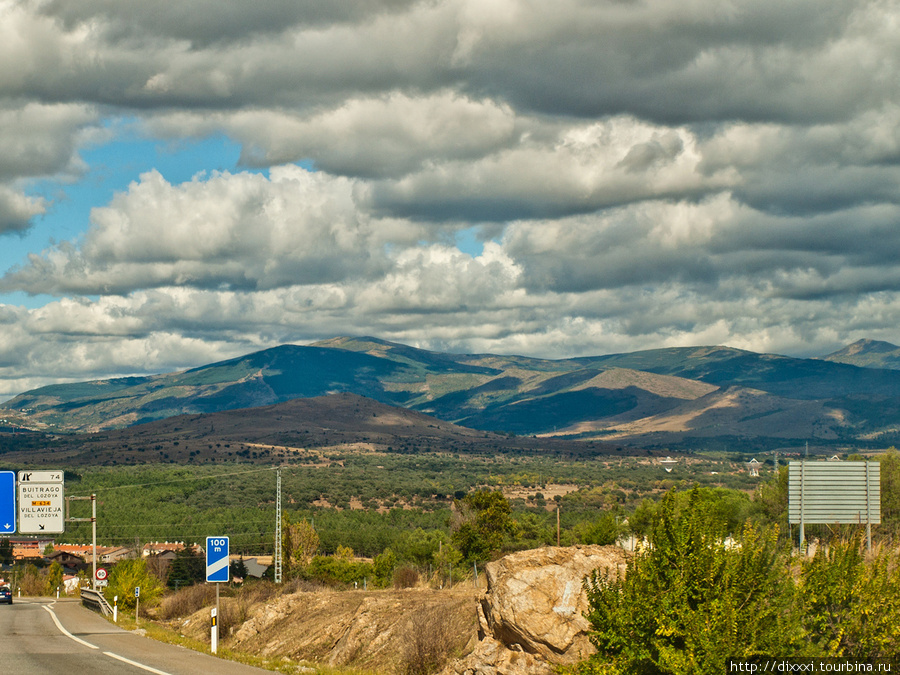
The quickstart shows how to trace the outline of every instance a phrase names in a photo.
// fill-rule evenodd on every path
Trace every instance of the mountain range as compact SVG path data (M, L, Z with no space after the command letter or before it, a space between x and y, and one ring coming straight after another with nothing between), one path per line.
M455 354L423 350L370 337L339 337L306 346L285 345L181 372L49 386L26 392L0 406L0 414L28 428L51 431L85 432L128 427L186 414L195 415L277 404L292 400L348 393L473 429L525 436L555 436L628 445L680 447L733 440L774 446L801 442L882 444L892 442L900 426L900 347L867 339L820 358L795 358L718 346L674 348L555 360L486 354Z

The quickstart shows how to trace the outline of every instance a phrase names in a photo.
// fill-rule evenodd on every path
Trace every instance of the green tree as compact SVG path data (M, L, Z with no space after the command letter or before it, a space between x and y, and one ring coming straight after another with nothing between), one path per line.
M789 533L788 516L788 488L789 466L781 466L772 478L758 485L754 494L752 514L754 518L763 523L778 525L782 533Z
M360 586L364 583L366 579L373 576L373 565L369 563L331 556L315 556L303 572L303 577L331 585L348 585L356 584Z
M193 585L206 579L206 568L205 557L201 554L195 554L190 548L186 547L177 552L169 568L167 578L167 585L171 588L176 588Z
M8 538L0 539L0 564L5 565L11 565L14 561L12 544Z
M617 520L617 513L610 511L606 511L598 519L591 523L585 523L580 529L580 538L582 543L594 545L610 545L615 544L621 532L621 528Z
M246 565L243 560L242 555L238 560L232 561L230 565L230 578L233 579L235 578L246 579L248 573Z
M649 534L651 545L630 560L624 578L595 571L585 582L590 608L587 617L592 627L590 639L598 651L588 666L596 671L614 673L701 675L724 672L726 659L761 654L795 654L802 644L802 633L793 602L793 586L787 570L788 555L778 546L776 529L758 530L748 524L742 533L739 547L727 548L722 540L727 526L710 515L710 503L704 503L699 490L694 489L681 509L676 509L677 495L669 491L659 506Z
M392 581L395 568L397 564L397 557L394 553L391 548L386 548L384 551L373 559L373 574L375 584L380 587L387 587Z
M450 538L446 532L434 529L425 531L422 527L402 533L393 543L391 549L395 551L398 559L415 564L418 568L423 569L431 562L434 555L440 547L449 544Z
M505 537L514 531L515 523L511 516L511 506L500 491L479 491L468 494L463 500L454 501L457 515L452 534L452 542L468 562L489 560L501 550Z
M628 527L631 533L639 537L647 536L650 532L654 519L656 516L657 504L649 499L644 499L636 508L634 512L628 517Z
M62 587L63 581L63 567L57 562L53 562L48 569L48 570L45 582L45 594L50 595L55 595L56 591Z
M160 581L148 570L146 560L141 558L120 561L112 569L109 575L109 583L104 592L105 597L110 601L118 595L120 606L134 608L136 604L135 588L140 588L140 600L146 606L152 606L158 603L164 592L164 588Z
M285 562L285 574L289 577L296 577L308 566L319 549L320 543L319 536L312 524L304 519L293 523L286 512L283 516L282 535L282 542L283 558Z

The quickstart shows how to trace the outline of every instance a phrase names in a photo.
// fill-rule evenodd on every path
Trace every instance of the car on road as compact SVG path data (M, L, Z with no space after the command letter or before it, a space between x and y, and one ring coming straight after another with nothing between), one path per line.
M0 603L13 604L13 595L11 589L7 586L3 586L5 587L0 587Z

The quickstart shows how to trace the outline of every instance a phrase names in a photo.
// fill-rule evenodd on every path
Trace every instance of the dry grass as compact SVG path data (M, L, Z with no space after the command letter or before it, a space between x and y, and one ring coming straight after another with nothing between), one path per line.
M419 581L419 575L416 569L410 566L407 565L396 568L393 575L393 583L395 589L412 588L416 587Z
M212 585L206 584L198 584L182 588L172 594L165 597L156 612L156 616L161 619L166 620L188 616L215 602L215 591Z
M405 675L430 675L440 670L447 662L454 652L454 635L451 616L441 607L430 607L418 611L410 619L408 632L402 648L401 672Z

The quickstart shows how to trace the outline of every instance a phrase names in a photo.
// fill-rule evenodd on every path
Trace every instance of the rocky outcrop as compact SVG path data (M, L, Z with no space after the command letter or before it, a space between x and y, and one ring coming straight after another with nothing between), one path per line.
M580 546L564 548L543 548L511 554L486 566L487 590L479 602L479 632L482 639L473 652L444 670L444 675L542 675L551 673L555 665L572 664L585 658L594 651L588 639L589 624L583 615L588 609L587 598L582 585L584 577L598 568L625 574L625 552L615 546Z
M442 671L441 675L554 675L553 666L539 657L524 652L520 649L511 649L493 638L487 637L477 643L474 650L465 657L454 662L448 666Z

